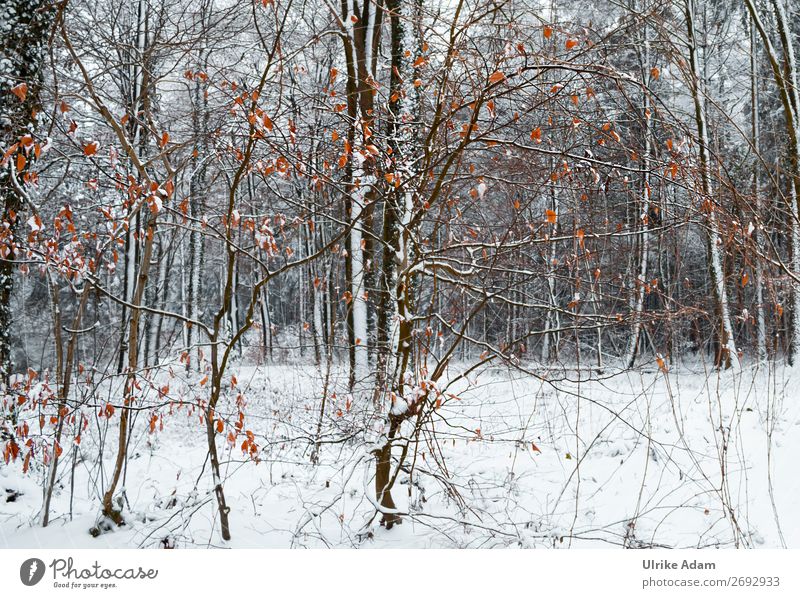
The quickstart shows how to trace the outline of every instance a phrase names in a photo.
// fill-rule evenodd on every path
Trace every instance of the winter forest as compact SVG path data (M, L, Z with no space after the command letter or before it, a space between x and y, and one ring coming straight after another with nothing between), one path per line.
M0 547L115 547L717 548L800 547L800 403L800 65L800 5L784 0L0 0Z

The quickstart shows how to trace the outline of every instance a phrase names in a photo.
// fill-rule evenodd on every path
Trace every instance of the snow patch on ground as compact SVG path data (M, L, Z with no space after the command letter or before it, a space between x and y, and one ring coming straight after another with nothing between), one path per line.
M43 471L35 468L23 476L20 464L0 465L0 546L85 548L172 547L415 547L765 547L800 547L800 479L796 474L800 443L800 404L792 394L800 375L781 367L746 368L736 375L686 365L665 374L656 369L588 378L588 374L539 372L543 380L511 370L487 369L447 389L459 398L447 400L417 439L405 472L401 472L393 493L399 509L409 514L389 532L379 526L371 502L373 457L369 456L370 394L347 396L344 371L335 371L322 431L319 464L310 461L324 378L312 365L241 367L237 371L238 389L247 399L246 428L252 430L260 449L257 463L219 437L233 540L220 540L202 423L185 408L164 417L164 429L149 435L145 415L136 423L124 482L126 526L93 538L87 531L97 523L103 480L96 465L99 434L88 434L77 452L65 451L48 529L39 527ZM220 416L235 419L234 397L218 409ZM106 447L103 477L110 472L113 451ZM453 379L461 371L454 365L448 375Z

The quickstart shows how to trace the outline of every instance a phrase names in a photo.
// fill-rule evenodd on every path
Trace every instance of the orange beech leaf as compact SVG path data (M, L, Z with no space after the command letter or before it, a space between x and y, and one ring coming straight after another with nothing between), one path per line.
M83 152L85 156L92 156L96 154L98 149L98 145L97 142L90 142L84 145Z
M565 44L565 46L567 50L571 50L573 48L578 45L578 41L573 39L568 39Z
M659 368L662 372L666 374L668 370L666 363L662 356L659 354L657 354L656 359L657 364Z
M506 78L504 73L501 71L496 71L490 75L488 79L488 80L490 84L494 84L502 81Z
M555 211L548 209L545 212L546 219L548 223L553 224L555 224L557 220L557 215Z
M28 88L27 84L23 82L17 85L10 90L20 101L24 101L26 99Z
M547 39L548 39L552 36L553 32L553 28L549 26L545 26L543 30L543 36Z

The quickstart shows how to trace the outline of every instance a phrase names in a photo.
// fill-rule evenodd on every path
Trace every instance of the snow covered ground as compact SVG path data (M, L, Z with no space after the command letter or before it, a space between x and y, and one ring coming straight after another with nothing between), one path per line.
M252 430L259 449L259 461L245 458L239 446L230 447L220 435L226 496L231 507L232 541L224 544L220 539L200 417L185 406L164 417L164 429L149 433L145 415L136 422L124 484L128 525L95 538L87 532L97 521L102 483L97 463L99 433L88 434L75 454L65 451L49 528L38 527L43 471L38 467L23 475L21 464L0 465L0 545L4 547L367 547L555 547L800 547L800 479L796 472L800 449L800 375L782 367L746 368L738 375L707 370L700 364L685 364L665 374L658 370L582 375L572 371L538 372L551 381L500 368L486 368L448 390L459 397L446 402L420 440L393 492L399 508L409 513L402 524L388 531L378 526L371 503L373 460L367 453L367 411L358 407L371 399L348 395L341 387L342 372L333 371L336 393L324 419L320 463L312 465L309 431L316 428L324 375L309 365L238 367L238 390L247 398L246 428ZM217 413L235 418L232 401ZM105 474L110 470L113 451L106 448Z

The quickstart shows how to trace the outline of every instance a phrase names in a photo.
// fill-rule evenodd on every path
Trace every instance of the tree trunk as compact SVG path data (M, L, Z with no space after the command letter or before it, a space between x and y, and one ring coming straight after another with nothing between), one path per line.
M700 61L695 23L694 0L685 0L685 9L689 49L690 77L690 84L694 105L700 163L701 195L706 215L707 233L706 237L712 293L720 342L720 363L738 370L740 365L730 316L729 305L722 262L722 240L720 236L713 191L711 183L708 144L709 140L705 109L705 100L703 80L700 75Z
M639 272L636 278L635 287L635 301L632 328L626 352L625 365L627 369L633 368L637 354L642 325L642 318L647 280L650 234L649 230L650 198L651 192L649 171L650 165L651 143L651 115L649 90L643 89L642 115L644 144L642 161L643 171L642 187L640 195L640 208L635 220L641 228L641 233L639 237ZM650 68L650 60L648 31L645 24L644 33L644 55L641 69L643 80L647 79Z
M120 479L127 451L130 408L135 400L134 396L138 365L138 353L139 327L142 313L141 306L149 274L156 224L154 219L148 218L145 240L143 246L142 257L133 297L131 301L132 308L128 333L127 369L123 401L120 418L117 453L111 480L103 496L103 514L118 525L123 524L124 520L119 509L115 508L113 501L115 491Z
M791 253L790 262L793 277L800 276L800 95L798 89L796 63L793 38L789 22L781 0L770 0L773 10L778 35L781 41L782 51L780 57L759 15L753 0L745 0L751 20L763 42L783 107L788 141L789 169L789 198ZM791 365L800 363L800 283L794 277L791 284L790 339L788 353L788 360Z
M62 447L60 446L64 423L67 418L68 401L72 378L72 371L78 336L84 310L91 291L90 285L86 283L80 293L81 297L73 318L71 335L67 344L67 349L65 355L62 336L61 311L57 285L55 281L50 280L51 298L53 313L53 328L56 353L56 366L58 406L58 418L54 438L53 452L48 479L45 490L42 518L42 527L49 526L51 500L55 485L59 460ZM77 424L80 427L80 419Z
M45 59L45 48L55 15L55 6L46 0L0 0L0 12L3 16L3 32L0 38L0 62L2 69L0 80L0 144L4 152L16 145L22 135L29 134L38 144L37 131L39 120L32 115L41 111L40 101L41 73ZM18 153L28 158L21 172L15 174L10 167L0 167L0 226L0 238L0 386L6 385L13 370L11 333L13 322L11 302L14 289L15 236L18 231L25 205L11 177L18 176L22 179L35 161L32 145L27 148L18 147L10 154L10 164L15 166ZM25 85L27 92L18 96L10 90Z
M763 253L764 244L762 237L761 222L763 206L763 199L761 195L759 175L760 161L760 106L758 88L758 48L756 42L756 28L751 16L749 23L750 36L751 98L751 135L754 153L752 185L752 193L754 198L757 223L753 232L754 240L759 254ZM756 321L757 353L759 361L765 361L768 357L766 342L766 323L763 293L764 280L763 263L761 256L757 255L755 259L754 270L754 278L756 298Z

